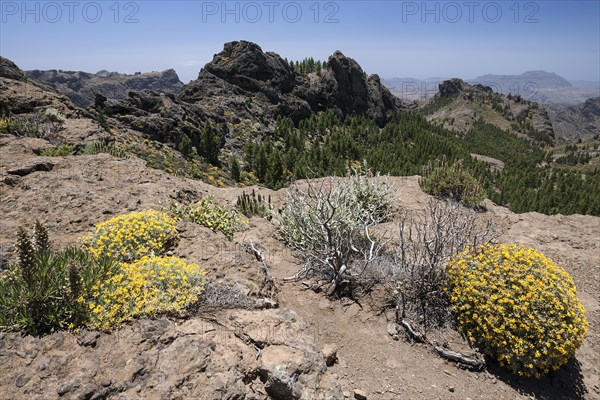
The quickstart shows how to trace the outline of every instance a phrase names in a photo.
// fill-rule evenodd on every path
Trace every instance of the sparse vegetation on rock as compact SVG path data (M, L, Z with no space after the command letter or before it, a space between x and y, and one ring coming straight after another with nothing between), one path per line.
M64 144L60 144L56 146L45 149L40 153L41 156L48 157L60 157L73 155L75 152L74 146L65 142Z
M124 150L116 146L112 143L106 140L102 140L87 144L83 149L83 154L88 155L92 155L104 153L109 154L117 158L123 158L127 157L127 152Z
M267 199L259 193L258 196L253 188L253 191L249 194L244 191L236 200L236 208L247 217L250 218L256 215L262 217L266 217L272 212L271 199L270 195Z

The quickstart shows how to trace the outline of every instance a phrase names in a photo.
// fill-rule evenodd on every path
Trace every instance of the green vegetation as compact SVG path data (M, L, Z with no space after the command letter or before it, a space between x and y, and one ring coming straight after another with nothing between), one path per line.
M476 207L480 205L484 199L482 187L474 176L469 171L464 169L462 160L457 160L450 166L444 156L442 159L429 164L423 168L422 177L419 182L421 187L425 192L437 197L446 198L459 202L469 207Z
M308 57L300 61L293 61L289 62L291 68L296 72L301 75L307 76L310 73L320 73L322 69L326 67L326 62L322 62L318 60L314 60L312 57Z
M198 150L198 154L206 159L210 164L215 165L219 165L219 158L221 150L222 140L221 136L218 132L213 126L210 121L207 121L204 126L202 132L200 136L200 147Z
M11 134L11 135L36 137L40 136L40 123L36 119L30 118L29 119L25 118L10 117L6 118L0 118L0 133Z
M426 121L422 115L410 112L399 113L382 128L366 117L350 116L342 120L329 110L301 121L297 127L287 118L278 118L275 131L259 141L248 141L245 146L242 174L251 172L262 184L274 189L285 188L292 180L334 175L342 176L365 160L372 169L381 173L399 176L421 174L424 167L445 157L449 166L462 159L462 167L477 179L483 189L482 194L498 204L504 205L516 212L536 211L548 214L570 214L575 213L600 215L600 168L591 166L585 170L559 168L555 163L547 166L546 142L528 140L478 120L467 133L458 134ZM472 153L499 159L506 165L501 171L494 171L487 163L473 159Z
M42 335L65 329L74 330L84 327L108 330L141 315L180 314L192 304L197 302L205 283L205 271L197 265L178 258L155 256L164 251L166 244L175 238L175 220L157 211L123 215L97 225L95 231L86 238L83 248L69 248L58 251L51 248L47 228L38 222L31 237L22 227L18 230L17 245L17 261L0 273L0 331L19 331L36 335Z
M95 258L89 253L81 249L73 248L57 251L51 249L46 227L36 222L33 238L22 228L18 231L17 248L18 261L10 266L9 270L0 275L0 330L18 330L37 335L46 334L62 329L72 329L86 324L88 320L87 310L82 304L83 295L98 282L102 281L116 271L117 265L109 259L104 257Z
M61 144L54 147L48 148L41 151L40 155L46 157L59 157L70 156L74 154L75 152L73 145L69 144Z
M93 142L86 145L83 150L83 154L88 155L92 155L104 153L109 154L116 158L127 158L127 152L123 149L114 145L106 140L101 141Z
M192 156L194 150L193 149L192 141L188 135L184 134L183 134L181 138L180 142L178 146L178 150L181 152L184 157L188 158Z
M576 349L580 347L587 332L587 323L584 309L577 297L574 283L570 275L563 269L537 251L514 245L494 245L485 244L475 249L468 249L456 257L449 265L448 271L451 300L459 326L469 341L515 374L538 377L565 364L575 353Z
M247 217L250 218L256 215L262 217L266 217L270 214L272 210L271 201L271 197L269 196L267 202L264 197L259 194L257 195L254 189L253 189L250 195L244 191L242 195L238 196L236 203L236 208L243 214Z
M222 232L229 240L233 240L233 236L234 232L242 230L244 222L235 211L231 210L227 207L216 204L210 195L201 199L198 203L190 205L183 204L176 202L172 202L170 206L170 212L178 218L191 220L193 222L207 227L216 232Z

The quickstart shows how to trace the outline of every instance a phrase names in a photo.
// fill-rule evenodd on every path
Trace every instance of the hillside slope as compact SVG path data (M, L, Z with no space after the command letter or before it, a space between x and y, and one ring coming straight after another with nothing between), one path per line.
M477 120L482 120L499 128L516 134L527 135L528 131L535 130L543 133L550 137L554 137L554 131L546 110L540 107L537 103L525 100L519 96L506 96L496 92L490 87L477 84L472 85L456 78L442 82L439 86L439 91L434 97L423 104L421 108L426 115L428 120L442 124L446 129L464 132L470 129Z

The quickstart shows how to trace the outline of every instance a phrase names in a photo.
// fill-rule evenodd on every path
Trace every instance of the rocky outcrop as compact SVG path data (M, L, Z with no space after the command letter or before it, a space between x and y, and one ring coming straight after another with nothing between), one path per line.
M24 72L16 65L12 61L0 56L0 92L3 94L0 97L0 116L11 116L21 114L38 114L50 107L55 108L67 117L78 115L79 112L74 104L66 97L58 93L51 88L43 84L28 79Z
M178 96L180 100L197 105L202 108L212 107L222 112L232 112L239 118L251 118L267 125L279 115L287 116L297 122L315 112L331 109L343 116L351 114L363 114L371 117L381 124L385 123L390 114L401 108L400 100L391 94L381 83L379 77L375 75L368 77L355 60L347 57L338 51L332 55L320 73L313 73L303 76L294 71L287 62L275 53L265 52L256 44L245 41L226 43L223 51L215 55L212 61L201 70L197 79L184 86Z
M18 68L16 64L15 64L10 60L0 56L0 77L14 80L19 81L24 81L27 79L23 71Z
M465 90L469 85L462 80L458 78L455 78L441 82L438 87L439 89L439 95L442 97L449 97L453 95L457 94Z
M38 70L26 71L27 76L36 81L49 85L72 100L78 107L87 107L94 104L96 93L111 99L126 99L130 90L154 90L160 92L176 94L183 85L173 68L160 72L137 73L133 75L102 71L94 74L78 71L70 71L50 70L46 71Z
M24 337L20 334L0 334L0 385L6 398L20 398L143 399L147 398L242 399L338 399L343 397L337 380L328 373L320 350L305 332L307 328L292 311L285 310L269 310L260 312L232 311L220 315L219 322L196 317L183 321L143 319L121 329L117 335L86 331L76 334L60 332L42 338Z
M494 88L477 83L473 84L468 83L458 78L442 81L438 86L440 90L434 97L419 105L428 116L428 120L440 123L447 129L466 132L480 119L503 130L507 130L525 137L531 128L546 134L551 141L555 135L552 123L546 110L533 101L526 100L519 96L505 95L494 92Z

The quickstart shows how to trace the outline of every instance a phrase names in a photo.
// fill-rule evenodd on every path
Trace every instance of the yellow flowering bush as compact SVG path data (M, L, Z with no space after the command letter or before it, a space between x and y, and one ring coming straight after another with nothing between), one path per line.
M580 346L587 332L587 323L584 309L576 295L576 288L570 275L563 269L534 249L513 245L497 245L485 244L475 249L468 249L456 256L448 265L449 287L453 309L459 326L470 342L514 373L523 376L540 376L565 364Z
M83 238L84 244L95 257L108 256L123 262L130 262L146 255L160 255L165 249L169 243L175 239L177 231L176 227L177 221L164 212L152 210L148 211L135 212L119 216L98 224L92 234Z
M229 240L233 240L233 236L234 232L242 230L245 221L234 211L227 208L228 207L217 205L210 196L202 198L198 203L191 205L185 205L175 202L171 204L170 210L176 217L190 220L195 223L205 226L215 231L222 232Z
M120 270L105 280L97 282L86 295L80 297L79 301L86 304L90 312L90 325L103 330L108 330L115 327L124 322L142 315L151 315L159 313L178 313L196 301L204 289L204 283L205 271L196 264L188 263L178 257L152 257L146 256L134 262L120 264Z

